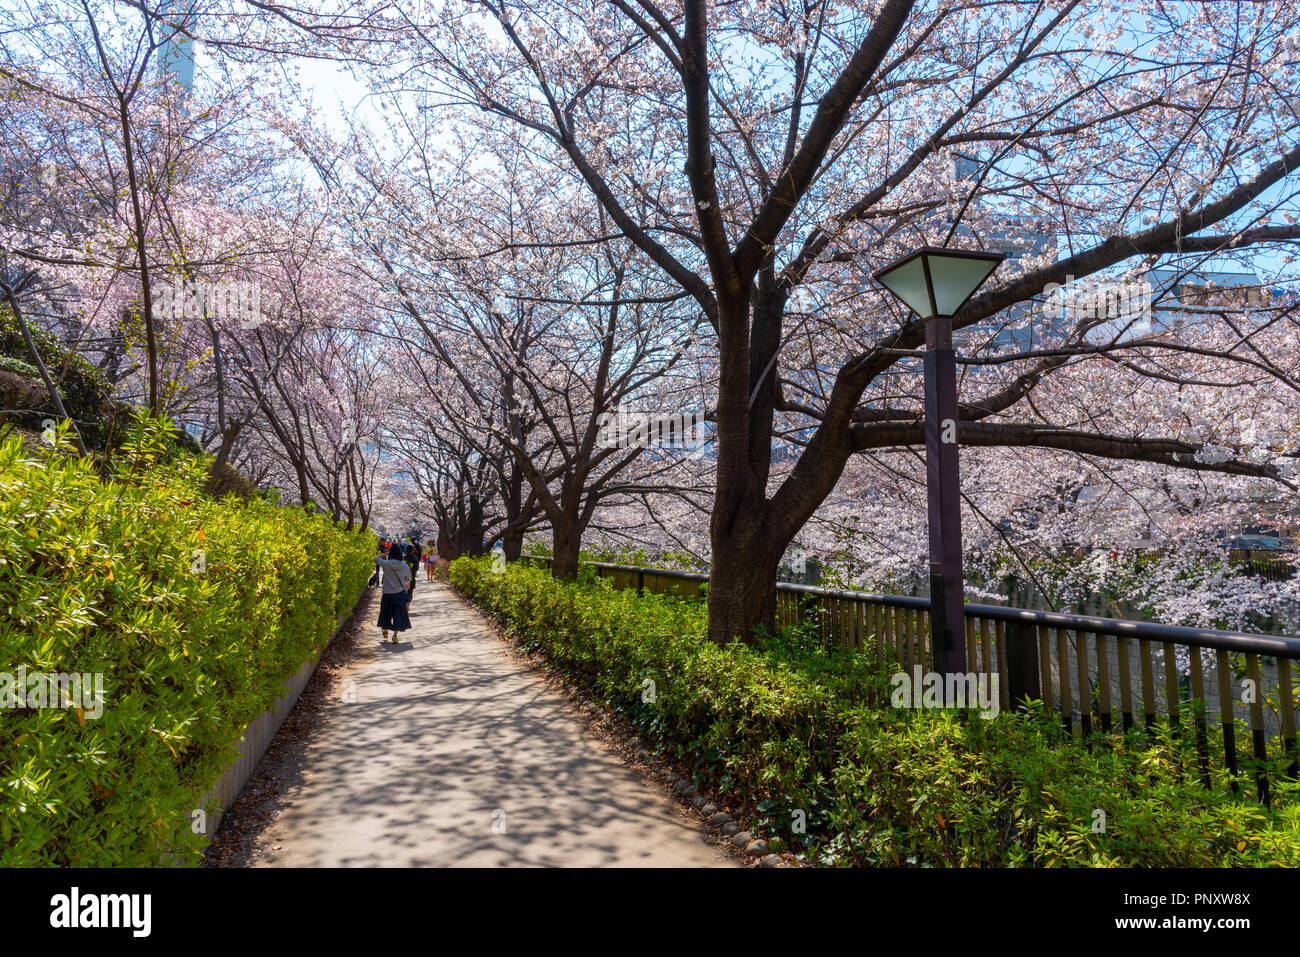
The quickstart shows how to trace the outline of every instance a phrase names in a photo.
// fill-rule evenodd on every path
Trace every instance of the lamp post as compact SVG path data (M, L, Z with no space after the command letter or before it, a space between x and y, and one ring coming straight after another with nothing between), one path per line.
M957 434L958 410L954 352L952 346L952 317L990 276L1006 255L924 246L876 272L873 277L925 322L926 346L924 357L924 427L926 454L933 669L941 675L965 673L964 624L964 581L962 569L959 469ZM944 688L953 687L945 679Z

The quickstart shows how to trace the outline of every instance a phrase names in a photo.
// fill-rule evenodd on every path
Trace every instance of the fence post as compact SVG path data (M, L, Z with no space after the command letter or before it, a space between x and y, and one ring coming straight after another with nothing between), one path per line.
M1008 686L1008 699L1014 709L1027 697L1036 700L1041 698L1039 657L1036 628L1032 625L1017 621L1007 622L1006 633L1006 643Z
M638 567L636 577L636 587L638 596L644 595L644 590L645 574L644 569Z

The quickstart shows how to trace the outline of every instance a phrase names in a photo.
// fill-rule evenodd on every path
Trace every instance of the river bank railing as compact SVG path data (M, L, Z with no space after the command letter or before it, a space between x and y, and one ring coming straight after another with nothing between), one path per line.
M1209 787L1211 764L1228 769L1235 789L1239 775L1252 774L1261 801L1269 801L1271 781L1279 776L1294 779L1300 770L1297 748L1296 690L1300 683L1300 639L990 605L965 605L965 640L969 672L996 676L1001 710L1032 700L1059 714L1067 733L1087 740L1095 734L1142 727L1154 738L1162 725L1176 734L1194 734L1199 777ZM926 673L932 660L929 599L777 583L777 624L803 623L824 641L855 652L870 654L910 675L918 665ZM710 579L706 574L600 563L583 563L618 587L697 598ZM1239 745L1238 727L1249 733L1249 747ZM549 566L550 558L529 558L534 562ZM1210 739L1210 725L1217 726L1214 745Z

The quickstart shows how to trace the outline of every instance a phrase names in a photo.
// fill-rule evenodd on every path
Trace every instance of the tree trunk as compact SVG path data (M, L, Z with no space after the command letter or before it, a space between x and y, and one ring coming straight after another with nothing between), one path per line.
M522 553L522 548L524 537L524 532L522 528L509 527L503 531L503 552L507 562L513 562L519 559Z
M215 458L212 469L212 473L220 473L227 465L235 442L244 427L244 421L238 420L222 429L221 442Z
M484 554L483 541L483 524L484 514L482 501L471 497L463 524L458 534L459 542L458 554L476 557Z
M123 138L124 153L128 190L132 204L134 235L140 273L142 311L145 333L149 388L149 405L151 416L160 417L162 410L158 371L158 350L153 307L154 291L151 287L150 274L146 240L147 229L140 201L141 186L137 178L128 111L128 102L124 94L118 91L119 116Z
M552 577L556 580L573 580L577 575L581 545L582 531L575 520L567 515L552 523L553 547Z
M757 640L756 629L763 628L769 633L775 632L776 592L776 577L779 564L786 547L769 528L753 522L753 515L741 515L741 521L731 535L721 541L715 538L708 595L709 639L721 646L737 639L750 645Z
M737 638L747 644L755 642L757 628L775 631L776 571L789 543L820 501L808 489L815 485L832 488L838 473L822 475L816 461L827 444L822 438L811 456L807 451L775 500L768 501L767 489L770 472L780 330L785 294L777 285L770 257L760 270L755 287L745 300L720 302L720 314L728 335L724 336L718 407L718 469L710 532L712 555L709 595L709 638L722 646ZM803 486L805 490L791 495L791 486ZM752 335L746 336L753 314Z
M516 464L503 490L506 524L502 531L502 543L505 559L509 562L516 561L522 553L525 526L528 524L528 516L524 515L524 508L522 491L524 482L522 471Z
M233 484L234 473L229 464L230 457L236 440L244 427L244 421L234 421L222 430L220 445L210 469L205 485L205 492L212 497L218 497L228 491Z

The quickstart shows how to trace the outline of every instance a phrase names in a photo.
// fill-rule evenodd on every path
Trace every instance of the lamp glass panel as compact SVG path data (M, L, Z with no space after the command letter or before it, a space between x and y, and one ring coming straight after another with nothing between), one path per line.
M961 305L987 278L999 263L993 260L928 254L936 306L939 315L952 315Z
M924 268L921 256L917 257L878 277L878 281L922 318L930 318L933 314L925 281Z

